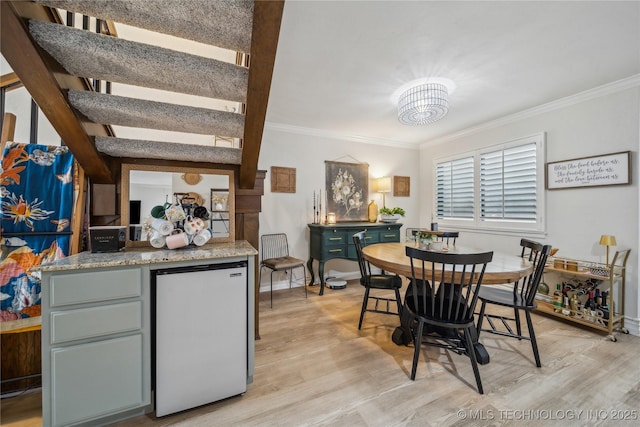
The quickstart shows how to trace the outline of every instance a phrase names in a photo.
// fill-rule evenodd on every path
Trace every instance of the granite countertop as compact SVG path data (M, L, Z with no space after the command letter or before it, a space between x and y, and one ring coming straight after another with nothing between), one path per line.
M99 268L128 265L138 265L185 261L213 259L241 256L253 256L258 254L257 250L244 240L240 240L230 243L222 243L210 244L199 247L188 247L174 250L147 248L128 248L124 251L109 253L98 253L84 252L64 258L55 262L32 267L33 270L46 271L55 271L79 269Z

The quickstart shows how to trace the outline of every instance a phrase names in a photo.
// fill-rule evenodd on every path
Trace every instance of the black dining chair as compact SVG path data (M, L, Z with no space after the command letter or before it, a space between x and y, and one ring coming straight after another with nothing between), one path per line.
M493 252L487 252L467 254L459 254L427 251L407 246L406 255L410 258L412 291L410 296L405 298L405 308L413 319L414 350L411 379L415 380L421 345L433 346L450 350L470 357L479 394L484 394L475 351L475 331L474 312L486 267L493 257Z
M370 264L363 256L362 249L366 244L366 232L362 231L353 235L353 239L355 246L361 276L360 283L365 289L358 327L360 331L364 318L365 312L372 312L400 316L402 308L401 296L399 290L402 285L402 280L400 276L382 272L378 274L372 274ZM395 294L395 299L379 296L370 295L371 290L393 290ZM373 308L368 307L370 299L376 301ZM396 310L392 309L391 303L395 303ZM382 301L383 308L379 307Z
M480 290L479 297L481 303L477 324L478 333L487 332L518 339L530 340L537 368L541 367L541 363L533 325L530 312L536 308L535 296L542 277L546 261L551 249L551 245L545 245L526 239L521 239L521 257L526 259L532 263L533 269L530 274L514 282L512 289L504 289L496 287L484 287ZM489 304L513 308L514 317L487 313L485 307ZM520 316L521 310L525 313L528 335L523 335ZM491 328L482 329L484 318ZM515 332L511 328L515 321Z
M448 246L450 243L454 246L456 245L456 241L459 236L459 232L441 232L441 233L438 237L438 239Z

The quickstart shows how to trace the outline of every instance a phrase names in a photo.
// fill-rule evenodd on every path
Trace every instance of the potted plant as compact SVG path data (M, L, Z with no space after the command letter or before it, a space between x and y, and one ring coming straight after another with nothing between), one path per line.
M400 217L404 217L405 213L404 209L397 207L389 208L385 206L379 210L381 217L381 222L396 222Z
M419 247L425 249L429 248L430 244L436 241L437 241L437 235L433 234L428 231L419 231L416 236L416 243L417 241Z

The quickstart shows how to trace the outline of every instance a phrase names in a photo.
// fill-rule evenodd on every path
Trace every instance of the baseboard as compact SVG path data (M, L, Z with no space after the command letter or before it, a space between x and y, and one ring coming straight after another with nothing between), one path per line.
M356 279L360 277L360 272L339 272L331 270L333 271L325 272L325 280L328 278L336 278L345 280ZM274 273L273 290L289 289L289 280L282 278L284 274L279 275L279 280L275 280L275 275ZM298 277L295 274L291 283L291 288L304 286L309 283L310 278L308 276L303 279ZM262 276L262 282L260 285L260 292L270 292L270 284L269 273ZM316 274L314 285L320 285L319 279ZM300 276L300 271L296 271L297 275Z
M629 332L629 334L636 336L640 336L640 318L631 318L627 316L625 316L624 323L625 327Z

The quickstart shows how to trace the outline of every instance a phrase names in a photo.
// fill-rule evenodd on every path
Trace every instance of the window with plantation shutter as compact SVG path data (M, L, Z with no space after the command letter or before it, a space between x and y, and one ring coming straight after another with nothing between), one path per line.
M436 171L437 218L467 218L472 219L474 216L474 157L467 157L437 164Z
M537 218L537 199L536 146L535 142L527 144L481 154L480 159L480 217L485 220L511 220L535 222Z
M543 216L545 211L544 170L545 133L540 133L441 159L434 160L434 213L439 223L444 227L462 230L479 230L518 235L525 231L529 235L542 235L545 231L545 222Z

